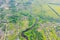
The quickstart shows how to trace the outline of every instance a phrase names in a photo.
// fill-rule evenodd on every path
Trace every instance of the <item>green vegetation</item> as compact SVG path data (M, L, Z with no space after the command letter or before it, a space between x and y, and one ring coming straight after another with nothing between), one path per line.
M60 17L57 15L55 14L58 12L60 15L59 11L60 13L60 10L56 9L58 8L54 6L52 7L55 7L52 9L51 6L53 5L49 5L47 4L42 2L41 4L40 1L42 0L39 1L37 0L32 3L34 4L30 3L30 0L28 3L28 0L26 0L26 2L22 0L18 1L14 0L10 0L8 4L7 5L8 9L5 9L5 6L1 8L0 9L0 31L1 29L3 33L4 31L4 35L2 35L6 38L5 39L7 38L9 40L28 40L26 39L31 40L60 40ZM55 8L57 11L57 12L56 13L54 9L54 12L53 9ZM14 2L19 2L17 4ZM39 3L34 3L37 2Z

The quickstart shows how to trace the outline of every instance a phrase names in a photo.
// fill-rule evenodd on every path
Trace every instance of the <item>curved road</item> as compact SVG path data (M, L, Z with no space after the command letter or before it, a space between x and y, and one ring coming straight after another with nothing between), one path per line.
M29 28L23 31L22 30L21 36L25 38L27 40L28 40L27 34L26 36L24 33L34 28L38 21L37 18L35 22L32 26L32 27Z

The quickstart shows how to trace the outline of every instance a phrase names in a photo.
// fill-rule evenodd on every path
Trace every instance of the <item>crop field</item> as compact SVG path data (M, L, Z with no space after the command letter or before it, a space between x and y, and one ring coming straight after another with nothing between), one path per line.
M0 0L0 40L60 40L60 0Z

